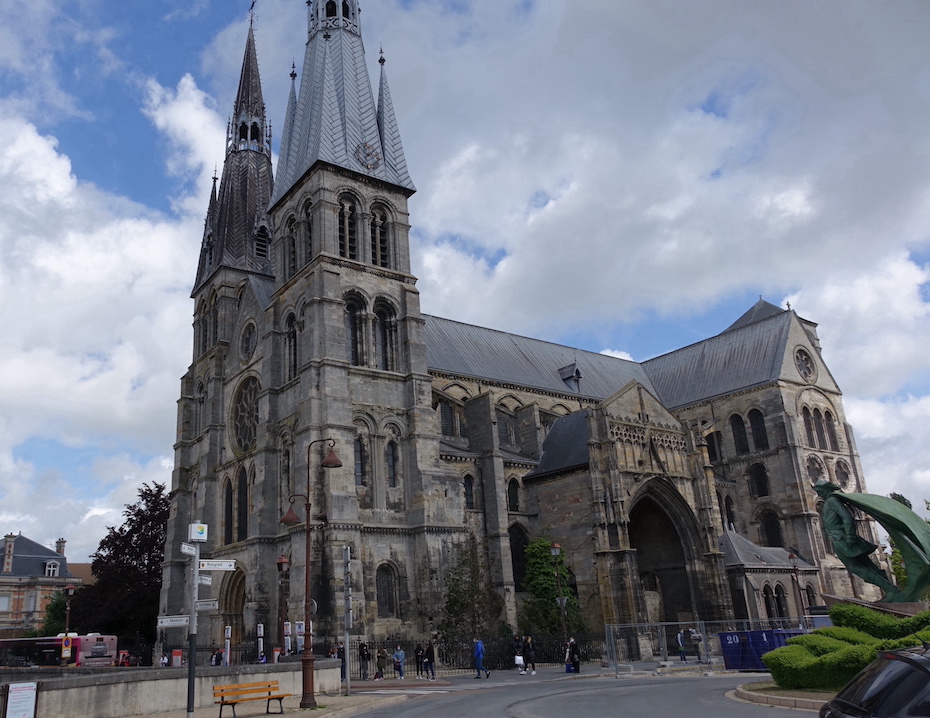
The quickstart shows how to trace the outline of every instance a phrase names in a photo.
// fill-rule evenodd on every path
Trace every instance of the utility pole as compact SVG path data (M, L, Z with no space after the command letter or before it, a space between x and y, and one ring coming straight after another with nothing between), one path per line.
M344 623L345 627L344 636L344 668L345 676L346 696L351 695L349 631L352 627L352 599L351 576L351 547L347 545L343 547L344 575L344 582L343 586L344 598Z

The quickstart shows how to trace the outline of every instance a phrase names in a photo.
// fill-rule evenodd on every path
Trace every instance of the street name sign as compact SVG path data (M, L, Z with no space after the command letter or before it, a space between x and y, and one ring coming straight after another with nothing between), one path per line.
M193 556L196 554L196 547L192 544L184 542L180 542L180 549L181 553L186 555Z
M159 616L157 620L157 627L162 628L187 626L189 625L190 619L188 615L176 615L174 616Z
M218 608L218 599L199 600L195 602L196 611L217 610Z
M198 584L210 586L212 585L212 576L208 575L198 574Z
M199 563L199 570L216 571L235 571L235 561L231 560L201 560Z

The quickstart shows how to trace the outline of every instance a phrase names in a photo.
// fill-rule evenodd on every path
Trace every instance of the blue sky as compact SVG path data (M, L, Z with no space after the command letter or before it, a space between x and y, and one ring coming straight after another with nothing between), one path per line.
M418 190L410 202L414 264L424 312L594 350L646 359L721 332L762 296L818 323L826 360L843 391L871 491L930 499L930 471L924 446L930 445L930 161L930 4L919 2L772 0L591 0L585 3L514 0L364 0L362 24L372 75L382 46L410 171ZM251 0L8 0L0 41L0 257L0 309L6 340L0 348L0 525L47 545L65 536L71 561L89 555L143 481L170 481L179 382L191 355L191 287L214 168L222 166L225 128L239 76ZM301 65L306 11L304 0L256 0L255 30L266 103L277 145L294 60Z

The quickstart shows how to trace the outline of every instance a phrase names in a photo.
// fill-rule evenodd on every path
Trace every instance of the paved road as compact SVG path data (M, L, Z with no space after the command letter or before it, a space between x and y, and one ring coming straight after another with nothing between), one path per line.
M814 712L776 708L735 701L725 694L747 680L745 676L736 675L708 676L666 676L620 679L605 677L564 681L552 680L528 682L515 674L506 678L492 674L492 681L458 681L437 691L411 695L409 689L407 701L362 713L367 718L549 718L746 718L813 718Z

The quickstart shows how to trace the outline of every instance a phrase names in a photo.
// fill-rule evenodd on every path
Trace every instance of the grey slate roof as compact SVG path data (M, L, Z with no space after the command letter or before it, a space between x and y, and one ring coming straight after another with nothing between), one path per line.
M731 331L785 312L785 310L766 301L761 298L745 313L729 327L724 332Z
M587 410L582 410L558 419L553 424L543 443L543 452L538 466L527 474L526 478L533 477L586 465L591 461L587 443L590 436Z
M632 381L638 381L651 391L655 391L651 380L640 364L622 359L432 316L424 315L425 322L424 335L429 370L478 379L484 379L563 394L577 394L580 398L600 400L608 397ZM560 370L574 363L580 372L579 392L561 378Z
M736 566L747 568L767 568L775 570L793 570L794 565L790 557L790 550L780 547L762 547L733 532L727 532L719 537L718 542L721 551L724 555L724 563L727 567ZM816 568L799 557L796 564L800 570Z
M667 408L674 409L693 404L703 400L774 381L779 379L794 312L780 310L763 319L739 326L734 325L719 335L644 362L642 366L656 387L657 395Z
M73 577L69 571L66 557L20 534L14 538L12 568L11 573L2 575L17 577L41 577L45 575L45 565L51 561L59 562L59 577L68 578Z
M413 191L415 187L408 173L383 63L382 67L379 103L375 105L370 78L367 71L356 0L347 0L350 18L325 18L325 3L313 2L309 12L309 35L301 76L300 89L293 105L289 102L276 177L275 203L318 161L359 172Z

